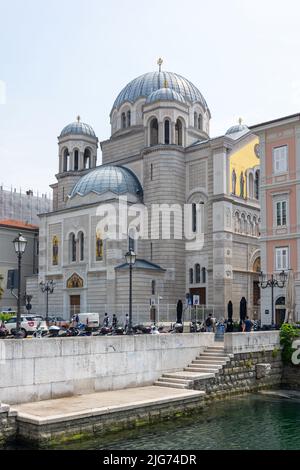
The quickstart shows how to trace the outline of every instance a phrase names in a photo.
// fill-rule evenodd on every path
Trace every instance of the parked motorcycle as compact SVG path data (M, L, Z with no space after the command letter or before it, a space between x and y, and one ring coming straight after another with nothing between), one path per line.
M2 338L2 339L7 337L9 335L9 331L6 328L4 324L3 323L0 327L0 338Z

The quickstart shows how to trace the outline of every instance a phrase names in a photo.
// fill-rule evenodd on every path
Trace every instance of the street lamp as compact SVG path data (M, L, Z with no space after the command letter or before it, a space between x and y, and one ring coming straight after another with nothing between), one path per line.
M13 240L14 248L18 258L18 283L17 306L17 312L16 333L16 337L20 337L21 319L21 260L26 248L27 242L27 240L23 237L21 233L19 233L18 237L17 237Z
M278 279L272 274L270 279L266 279L266 274L264 274L261 270L259 277L259 284L262 289L264 289L268 287L271 287L271 291L272 317L271 321L273 326L274 322L274 287L282 288L286 285L287 275L284 270L282 270L279 275L279 279Z
M42 292L45 293L46 291L46 321L48 324L48 319L49 301L49 294L51 294L54 292L55 284L53 280L51 280L44 282L40 282L40 287Z
M133 265L135 264L136 260L136 255L134 251L130 250L126 253L125 257L126 261L129 266L129 322L127 332L128 336L133 334L132 319L132 273Z

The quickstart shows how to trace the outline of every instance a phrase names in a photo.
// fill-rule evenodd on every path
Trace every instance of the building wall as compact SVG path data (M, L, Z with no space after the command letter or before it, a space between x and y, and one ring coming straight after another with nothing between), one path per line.
M164 373L181 370L185 367L200 353L207 347L213 345L214 337L212 333L195 334L156 335L116 336L69 338L22 341L5 340L5 361L0 361L0 401L10 404L23 403L79 394L141 386L151 385Z
M20 229L0 227L0 273L3 277L2 286L5 289L4 294L0 302L0 310L9 308L14 309L17 307L17 301L6 288L7 284L7 278L8 270L18 269L18 262L12 241L18 236ZM37 244L38 230L33 231L31 230L22 230L22 234L28 241L25 253L22 258L21 274L22 278L21 283L21 288L23 295L25 292L25 280L27 276L30 276L38 270L38 259ZM15 295L17 292L15 289Z
M261 230L262 254L262 269L269 279L271 274L278 275L280 271L276 271L275 258L275 248L289 247L289 269L293 270L295 278L296 294L296 318L300 319L300 271L299 256L300 224L298 196L300 187L299 179L300 175L300 125L298 119L283 119L257 129L260 142L261 168L261 212L262 223ZM273 149L284 145L288 145L288 167L286 172L276 174L274 170ZM271 299L271 288L261 289L261 310L262 320L268 324L271 323L272 304ZM276 203L280 200L287 200L287 226L277 226L276 215ZM275 305L277 298L286 296L286 289L276 287L274 291L274 321L275 319Z

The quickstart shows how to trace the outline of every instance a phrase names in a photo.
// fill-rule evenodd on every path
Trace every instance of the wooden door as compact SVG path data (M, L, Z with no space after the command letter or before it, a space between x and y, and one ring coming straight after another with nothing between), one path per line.
M195 295L199 295L200 301L200 305L206 305L206 289L205 287L201 287L199 288L191 288L190 290L190 294Z
M73 315L79 313L80 313L80 295L71 295L70 298L70 314Z

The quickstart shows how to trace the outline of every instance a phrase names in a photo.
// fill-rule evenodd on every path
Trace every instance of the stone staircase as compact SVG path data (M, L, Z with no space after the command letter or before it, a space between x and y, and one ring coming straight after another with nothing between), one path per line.
M153 385L175 388L188 389L192 389L194 381L203 379L214 378L222 368L230 359L232 355L226 354L223 346L216 346L212 347L209 347L194 360L182 371L163 374Z

